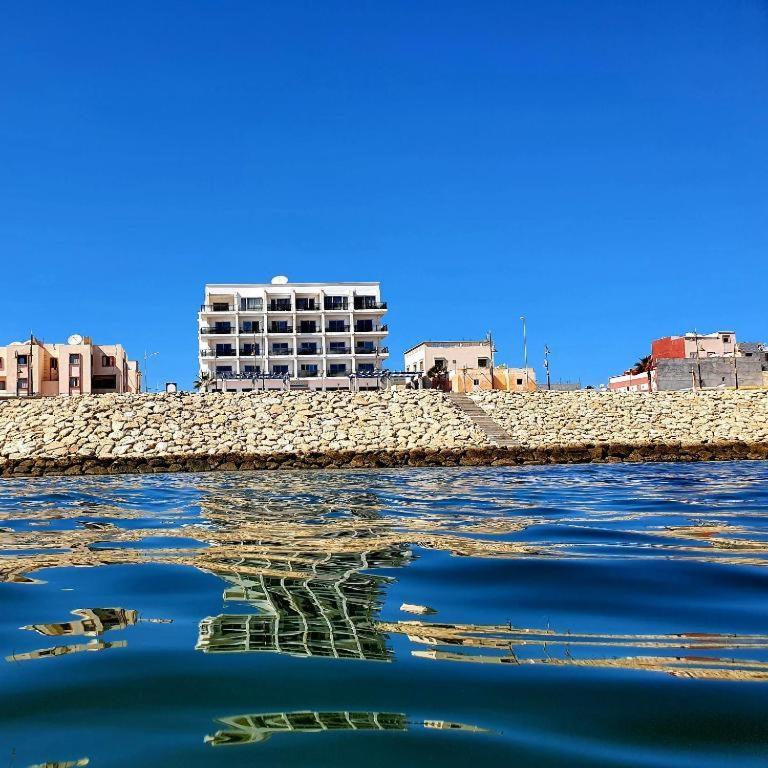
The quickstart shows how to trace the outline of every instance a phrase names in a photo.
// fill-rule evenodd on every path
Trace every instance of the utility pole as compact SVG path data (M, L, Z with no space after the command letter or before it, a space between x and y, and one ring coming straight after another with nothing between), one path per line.
M33 374L33 347L34 337L32 332L30 330L30 346L29 350L28 371L28 396L32 397L34 393Z
M698 388L701 389L703 388L700 358L699 351L698 334L696 329L694 329L694 333L696 352L697 367L698 381Z
M527 341L527 337L526 320L525 316L521 316L520 318L522 322L523 343L524 357L524 367L526 387L526 392L529 387L528 360Z
M545 344L544 351L544 367L546 372L547 384L547 390L551 390L550 371L549 357L550 353L549 347Z

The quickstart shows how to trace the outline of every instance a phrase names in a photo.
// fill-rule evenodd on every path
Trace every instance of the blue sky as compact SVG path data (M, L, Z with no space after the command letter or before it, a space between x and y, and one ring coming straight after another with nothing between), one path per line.
M528 317L530 360L541 371L543 345L552 347L552 375L597 384L645 354L653 337L693 330L734 329L743 340L768 340L765 296L768 272L768 5L758 0L421 2L315 2L231 0L106 3L6 3L0 11L0 344L34 334L55 342L76 331L106 343L122 341L134 357L159 350L150 370L151 384L173 379L188 387L196 371L196 314L206 282L264 282L279 272L295 280L381 280L389 307L391 367L400 368L402 350L425 338L472 338L494 331L501 361L522 363L520 314Z

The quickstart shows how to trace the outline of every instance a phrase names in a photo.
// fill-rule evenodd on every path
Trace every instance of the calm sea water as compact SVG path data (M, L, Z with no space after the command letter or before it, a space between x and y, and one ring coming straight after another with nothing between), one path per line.
M709 464L135 476L0 481L0 768L32 766L392 766L396 765L633 766L768 766L768 463Z

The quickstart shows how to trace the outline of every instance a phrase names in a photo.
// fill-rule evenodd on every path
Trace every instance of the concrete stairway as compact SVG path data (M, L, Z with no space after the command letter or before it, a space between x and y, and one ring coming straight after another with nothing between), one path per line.
M517 445L507 433L481 408L464 393L444 393L451 403L473 421L476 426L486 434L492 444L499 447L513 447Z

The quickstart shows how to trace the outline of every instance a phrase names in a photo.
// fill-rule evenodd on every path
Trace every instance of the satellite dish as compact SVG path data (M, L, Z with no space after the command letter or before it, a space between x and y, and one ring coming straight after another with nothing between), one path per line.
M272 278L271 284L276 285L284 285L288 283L288 276L279 275Z
M68 337L67 342L70 345L81 345L83 342L83 337L78 334L73 334Z

